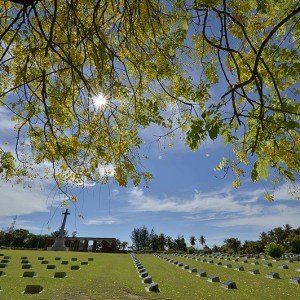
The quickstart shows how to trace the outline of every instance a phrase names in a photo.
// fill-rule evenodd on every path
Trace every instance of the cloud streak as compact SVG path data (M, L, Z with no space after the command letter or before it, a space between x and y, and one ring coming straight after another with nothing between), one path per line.
M269 203L263 200L264 189L254 189L250 191L235 190L229 187L207 193L198 192L189 197L183 197L167 196L159 197L155 195L146 195L141 188L134 188L130 190L127 211L134 212L165 212L181 214L184 219L188 222L208 222L215 227L230 227L249 226L270 227L281 226L287 223L292 224L292 226L300 226L299 213L300 215L300 209L299 205L287 204L287 200L291 199L285 186L282 186L277 195L277 201Z

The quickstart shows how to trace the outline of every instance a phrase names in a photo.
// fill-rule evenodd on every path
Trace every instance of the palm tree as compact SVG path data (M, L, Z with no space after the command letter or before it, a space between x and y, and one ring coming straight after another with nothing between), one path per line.
M204 244L205 245L206 244L206 240L204 236L202 234L199 239L199 241L203 249Z
M193 246L195 246L195 242L196 240L195 236L191 235L193 236L190 236L190 244Z

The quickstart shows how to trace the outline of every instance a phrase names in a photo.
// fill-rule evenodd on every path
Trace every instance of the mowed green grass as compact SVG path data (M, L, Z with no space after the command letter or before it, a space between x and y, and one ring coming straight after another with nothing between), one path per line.
M222 266L169 255L170 258L175 259L197 269L206 271L208 276L215 275L220 277L221 283L210 283L206 278L201 278L166 261L149 254L142 254L136 255L154 281L159 283L160 293L145 292L146 284L142 284L130 254L113 254L69 252L34 251L0 250L0 253L11 257L7 268L0 270L5 271L7 275L0 278L0 299L6 300L27 299L51 299L55 300L72 299L108 299L187 299L191 300L202 299L282 299L300 300L300 286L289 283L289 277L300 277L300 273L295 270L300 267L300 262L289 263L289 270L280 270L277 266L285 262L272 262L272 267L263 266L264 261L260 260L257 266L251 265L251 259L247 265L239 262L220 260L223 264L228 263L232 264L233 269L227 269ZM43 286L44 291L37 295L23 294L25 286L35 284ZM229 280L235 281L237 285L237 290L226 290L221 287L222 282ZM21 257L27 257L34 268L28 270L22 269ZM56 270L46 269L46 265L42 264L38 257L42 257L50 263L56 265ZM278 272L282 279L275 280L266 278L267 272ZM37 277L31 278L22 277L24 271L32 271L37 272ZM53 278L54 272L63 271L67 273L67 278ZM247 271L256 267L261 271L261 275L252 275ZM245 271L240 272L233 270L236 265L244 265ZM88 257L95 259L87 265L81 265L81 262L88 261ZM80 270L71 270L71 265L80 265ZM61 265L62 260L69 260L69 265ZM77 258L77 261L72 261L71 258ZM4 258L0 255L0 261ZM55 260L59 256L61 260Z
M300 266L300 262L285 263L285 261L271 261L273 260L264 261L260 259L248 259L248 263L241 263L242 259L237 262L229 261L212 258L206 258L207 260L214 260L212 264L205 262L197 261L186 258L169 255L164 255L170 258L189 266L190 268L195 267L198 271L205 271L208 277L199 277L171 263L153 256L154 255L137 255L138 258L145 267L151 274L154 280L159 282L162 293L166 294L166 299L243 299L272 300L287 299L300 300L300 285L290 283L289 279L293 277L300 277L300 272L296 271ZM230 280L236 283L238 289L232 290L227 290L221 287L222 283ZM275 272L279 273L281 279L270 279L265 276L270 272ZM212 283L207 280L211 275L217 275L220 279L220 283ZM248 271L255 268L260 270L260 274L256 275L251 275ZM243 266L246 271L237 271L233 269L237 266ZM290 269L279 269L278 265L287 264ZM268 262L272 262L272 267L262 266ZM225 268L224 264L231 264L233 268ZM251 265L253 261L258 261L259 265ZM218 266L214 263L220 261L223 265Z

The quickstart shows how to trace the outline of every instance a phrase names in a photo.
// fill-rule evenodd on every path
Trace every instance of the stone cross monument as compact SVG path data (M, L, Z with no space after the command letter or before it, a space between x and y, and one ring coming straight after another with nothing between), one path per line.
M63 213L64 217L62 225L60 229L58 237L56 237L54 244L49 249L49 250L56 251L65 251L67 250L66 246L65 248L64 239L65 241L64 236L65 227L66 223L67 215L71 215L70 214L68 211L68 209L65 209L67 210Z

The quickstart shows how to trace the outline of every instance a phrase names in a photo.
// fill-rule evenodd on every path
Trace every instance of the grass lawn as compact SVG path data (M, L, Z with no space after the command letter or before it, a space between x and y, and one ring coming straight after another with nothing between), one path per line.
M288 282L290 277L300 277L300 272L296 271L300 266L300 262L288 263L289 269L278 269L278 266L286 262L272 262L272 267L263 266L264 261L258 259L259 265L251 265L251 260L245 263L220 260L223 265L219 266L205 262L197 261L186 258L169 255L170 258L177 260L192 267L196 267L198 271L203 270L207 272L207 276L216 275L220 277L220 283L209 283L206 278L201 278L166 261L152 255L145 254L136 255L154 281L159 283L160 293L145 292L146 284L142 284L135 267L134 263L129 254L109 254L95 253L7 250L0 250L0 261L6 256L10 257L6 268L0 268L7 275L0 277L0 299L7 300L30 299L48 299L59 300L70 299L74 300L103 299L109 300L114 299L184 299L194 300L203 299L253 299L300 300L300 286ZM23 294L26 285L43 285L44 291L37 295ZM226 290L221 287L221 283L228 280L236 281L237 289L233 290ZM22 269L21 257L27 257L32 267L31 269ZM282 279L269 279L265 277L268 272L278 272ZM38 257L44 257L51 265L55 265L57 269L47 269L47 264L42 264L42 260L38 260ZM33 271L38 276L31 278L27 278L22 276L25 271ZM55 272L67 272L67 278L53 278ZM261 275L251 275L248 271L254 268L259 268ZM238 265L242 265L246 270L240 272L233 269ZM223 268L225 263L233 264L231 269ZM79 266L80 270L71 270L72 265ZM81 262L88 262L89 265L82 265ZM69 261L65 266L61 261ZM71 259L77 257L77 262ZM94 259L89 262L88 257Z

